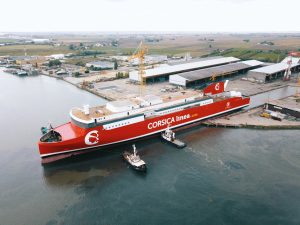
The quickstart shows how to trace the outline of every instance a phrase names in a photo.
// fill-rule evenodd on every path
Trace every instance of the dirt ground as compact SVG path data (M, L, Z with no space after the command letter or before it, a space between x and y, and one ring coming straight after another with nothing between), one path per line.
M239 79L235 80L233 80L228 83L228 86L226 90L238 91L245 95L250 96L255 95L259 93L265 92L285 86L289 84L289 82L284 82L281 80L276 81L271 83L267 83L263 84Z
M68 76L69 77L64 77L65 80L75 85L78 85L84 81L90 82L94 82L100 79L105 78L114 78L116 76L116 72L114 71L107 71L103 72L97 72L93 73L88 76L84 77L77 77L79 78Z
M118 80L110 81L95 83L94 88L95 91L104 96L109 96L109 98L119 100L131 98L136 97L142 95L155 95L159 96L164 93L168 92L168 89L170 92L174 91L178 91L183 90L175 87L166 82L157 83L153 85L148 85L140 86L140 85L129 82L129 79L120 79Z

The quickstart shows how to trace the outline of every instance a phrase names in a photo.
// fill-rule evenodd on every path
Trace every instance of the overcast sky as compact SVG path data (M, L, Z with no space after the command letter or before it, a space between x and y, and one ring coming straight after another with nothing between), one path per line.
M58 31L167 31L226 32L300 32L300 0L146 0L72 0L2 0L0 3L0 32L10 32L14 31L31 32Z

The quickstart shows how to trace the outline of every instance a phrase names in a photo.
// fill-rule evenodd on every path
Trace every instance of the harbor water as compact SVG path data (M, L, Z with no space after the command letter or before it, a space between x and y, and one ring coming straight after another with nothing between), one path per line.
M131 145L125 145L103 151L94 152L46 166L41 165L37 145L40 135L40 127L50 122L55 126L69 120L68 111L73 107L85 104L95 105L105 103L103 99L81 90L63 81L44 76L28 77L19 77L5 73L0 69L0 225L43 224L51 225L58 224L101 224L105 225L140 224L201 224L210 225L231 224L236 225L271 224L300 224L300 130L265 130L194 127L177 133L178 138L187 143L187 148L177 149L156 138L135 142L141 158L146 161L148 168L147 174L140 174L128 168L121 158L122 151L131 149ZM284 96L286 92L279 90Z

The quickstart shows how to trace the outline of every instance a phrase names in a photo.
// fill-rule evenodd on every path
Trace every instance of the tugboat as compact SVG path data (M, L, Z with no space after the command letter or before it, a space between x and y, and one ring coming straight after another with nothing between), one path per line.
M143 160L140 159L139 155L137 155L137 151L135 146L133 143L133 153L131 153L127 151L126 150L123 154L124 161L125 159L129 165L135 170L143 172L146 172L147 169L146 164Z
M169 125L166 130L161 134L162 139L174 145L178 148L182 148L186 147L186 144L183 142L175 138L175 133L171 130L169 129Z

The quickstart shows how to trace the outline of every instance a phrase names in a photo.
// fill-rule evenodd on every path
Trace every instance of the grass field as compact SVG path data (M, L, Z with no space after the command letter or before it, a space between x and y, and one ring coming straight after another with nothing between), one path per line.
M133 53L142 39L149 48L148 54L160 54L172 56L182 56L189 52L194 57L210 55L214 55L235 56L242 59L255 59L272 62L276 62L284 57L288 51L295 51L300 49L300 35L292 34L138 34L120 34L116 35L108 34L85 34L75 34L63 35L61 34L53 35L54 34L39 38L50 38L56 43L61 43L60 47L48 44L42 45L29 44L27 45L22 45L0 46L0 55L24 55L26 50L27 55L48 55L62 53L79 53L83 51L79 48L72 50L69 48L71 44L78 47L81 43L85 46L89 46L88 50L104 52L104 55L129 55ZM118 47L107 46L103 47L89 47L96 43L109 43L112 41L118 41ZM260 44L265 41L271 42L275 44L269 46ZM154 39L158 41L149 42L149 39Z
M16 45L0 46L0 55L12 55L10 56L24 55L26 51L27 56L28 55L35 55L44 56L48 55L62 53L64 54L68 53L73 52L66 47L56 47L52 45L43 45L29 44L27 45Z
M261 61L266 62L270 62L274 63L279 62L287 56L288 52L289 51L283 50L263 50L243 49L239 49L233 48L221 52L217 51L207 55L208 56L231 56L239 58L243 60L255 59Z
M19 41L16 39L12 39L4 38L0 38L0 44L3 43L16 43Z

